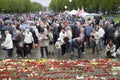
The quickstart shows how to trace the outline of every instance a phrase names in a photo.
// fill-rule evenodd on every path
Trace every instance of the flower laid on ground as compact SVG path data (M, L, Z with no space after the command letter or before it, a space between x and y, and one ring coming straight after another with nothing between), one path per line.
M33 80L31 79L40 80L112 80L110 79L115 80L120 79L120 61L116 59L102 59L84 60L64 60L48 59L49 60L45 59L34 60L26 59L15 60L9 59L5 59L7 60L0 60L0 80L13 80L17 79L24 80Z

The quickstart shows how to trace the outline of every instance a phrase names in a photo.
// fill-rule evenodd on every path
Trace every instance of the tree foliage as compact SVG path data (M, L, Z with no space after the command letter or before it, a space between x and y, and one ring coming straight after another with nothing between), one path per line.
M31 10L32 12L37 11L39 11L43 9L42 5L40 5L40 4L36 2L32 2L31 6Z
M29 0L0 0L0 12L11 13L18 13L29 12L34 11L32 12L37 11L38 11L43 9L42 5L36 2L32 2Z
M72 0L72 2L69 2L69 0L51 0L50 7L49 5L50 9L51 9L55 11L62 11L60 10L64 11L65 10L64 6L66 5L68 10L76 9L76 11L79 7L80 8L84 7L85 10L89 12L97 12L102 11L103 13L106 12L111 13L109 12L114 12L118 11L118 10L120 6L120 0Z

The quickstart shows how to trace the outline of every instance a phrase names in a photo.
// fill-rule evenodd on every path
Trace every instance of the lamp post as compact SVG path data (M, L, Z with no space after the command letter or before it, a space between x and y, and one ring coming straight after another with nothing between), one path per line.
M69 2L72 2L72 0L69 0Z
M65 5L64 7L66 11L67 7L67 6Z

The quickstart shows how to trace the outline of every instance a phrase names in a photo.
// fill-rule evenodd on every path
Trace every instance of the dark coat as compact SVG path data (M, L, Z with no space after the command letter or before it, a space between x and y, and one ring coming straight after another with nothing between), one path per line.
M108 37L114 37L115 28L111 26L112 27L108 27L107 29L107 33Z

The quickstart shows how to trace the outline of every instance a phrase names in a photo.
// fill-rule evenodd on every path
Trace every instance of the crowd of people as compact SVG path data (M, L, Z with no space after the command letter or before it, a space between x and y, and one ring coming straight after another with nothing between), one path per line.
M36 48L40 47L41 58L44 58L46 54L47 57L50 54L54 54L58 57L63 56L67 53L71 54L70 58L73 58L75 53L75 47L78 51L78 56L80 59L84 53L85 55L85 49L91 47L92 53L95 54L99 55L101 53L98 51L103 50L103 49L104 44L106 47L106 56L110 58L111 57L116 57L116 55L120 55L120 22L115 23L114 21L107 19L102 19L102 17L101 16L92 18L87 18L87 19L80 16L74 16L68 15L64 13L59 13L55 14L53 13L52 15L48 13L43 14L45 13L37 15L24 14L18 15L14 14L6 14L7 18L0 18L0 25L1 39L3 39L4 40L2 44L1 43L1 48L7 51L8 57L8 58L12 57L13 52L13 48L16 47L16 54L17 54L21 57L26 57L32 54L31 52L31 48L32 50L34 46ZM44 51L45 49L45 53Z

